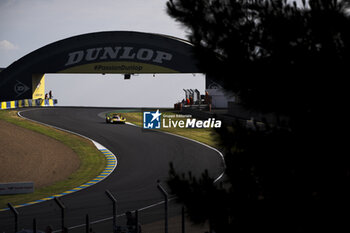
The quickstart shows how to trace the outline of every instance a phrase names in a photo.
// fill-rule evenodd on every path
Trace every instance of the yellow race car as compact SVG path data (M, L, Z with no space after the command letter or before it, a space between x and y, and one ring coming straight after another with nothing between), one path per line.
M110 114L106 114L106 123L125 123L126 119L126 118L117 113L108 113Z

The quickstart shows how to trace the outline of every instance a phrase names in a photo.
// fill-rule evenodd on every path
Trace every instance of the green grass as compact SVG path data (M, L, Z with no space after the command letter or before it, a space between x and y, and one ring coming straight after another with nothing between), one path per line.
M218 148L218 136L217 132L213 129L209 128L203 129L205 128L195 129L186 128L182 128L176 127L178 128L162 128L158 130L171 133L195 140L216 148ZM126 121L142 127L142 112L128 112L126 113L122 113L122 115L126 117ZM163 116L166 115L179 115L178 113L168 112L162 112ZM184 119L186 118L182 118L174 117L175 118L170 118L175 121L180 119Z
M80 165L79 169L70 175L68 179L57 182L49 186L36 189L34 193L28 194L6 195L0 197L0 209L7 207L7 203L9 202L14 205L21 204L36 200L66 191L79 186L93 179L103 171L106 165L106 160L100 151L96 149L92 142L88 140L72 134L67 133L62 131L25 120L17 116L17 111L2 110L4 111L0 111L0 119L33 131L46 135L59 141L73 150L78 156L80 160Z

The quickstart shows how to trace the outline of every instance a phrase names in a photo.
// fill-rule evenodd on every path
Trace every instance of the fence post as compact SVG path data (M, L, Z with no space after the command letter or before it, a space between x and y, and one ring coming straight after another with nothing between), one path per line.
M89 216L90 215L86 214L86 233L89 233L90 225Z
M18 212L13 206L11 203L8 203L8 206L13 213L14 213L15 219L15 233L18 231L18 224L19 226L18 221L18 217L19 213Z
M183 205L182 210L182 233L185 233L185 208Z
M138 210L135 210L135 225L136 233L139 233L139 223Z
M33 233L37 233L37 227L36 218L34 218L33 221Z
M60 207L61 211L61 226L62 232L64 231L65 223L65 207L63 203L62 204L61 200L56 197L54 199L58 206Z
M164 197L165 201L165 220L164 218L165 222L165 233L168 233L168 194L165 189L161 186L160 182L158 181L157 189L158 188L160 190Z
M116 199L109 190L105 190L105 191L107 195L113 203L113 232L116 232L117 230L117 208L116 201L117 203Z

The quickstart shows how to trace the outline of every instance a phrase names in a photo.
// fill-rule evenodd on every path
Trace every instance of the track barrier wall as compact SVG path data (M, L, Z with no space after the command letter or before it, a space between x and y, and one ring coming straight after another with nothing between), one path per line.
M28 107L40 107L38 106L44 107L55 106L57 103L57 99L23 99L25 100L20 100L8 101L0 102L0 110L7 109L21 108Z

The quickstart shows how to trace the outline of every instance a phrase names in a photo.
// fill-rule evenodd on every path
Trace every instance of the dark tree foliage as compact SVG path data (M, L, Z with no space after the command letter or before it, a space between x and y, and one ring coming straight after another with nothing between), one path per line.
M171 167L168 184L172 191L187 208L190 218L196 223L209 222L215 233L224 232L350 232L350 166L344 133L347 122L341 110L347 108L348 93L346 81L350 64L350 34L349 1L341 0L310 0L298 5L284 1L272 0L168 0L167 5L168 14L185 26L189 32L188 38L194 45L195 55L198 59L200 68L223 84L224 88L239 95L244 106L253 110L287 116L289 120L288 125L267 125L265 130L251 130L237 123L230 127L224 127L219 130L221 146L225 156L226 166L225 178L220 182L214 184L212 178L206 173L199 178L180 175Z
M234 91L240 96L247 107L264 111L291 114L310 111L312 106L324 96L324 91L332 91L331 87L339 87L344 74L348 72L348 66L350 59L350 21L347 13L348 5L347 1L321 0L310 0L306 6L297 7L278 0L174 0L167 3L169 14L188 28L190 32L188 39L195 45L196 55L199 61L199 65L205 73L222 81L226 89Z

